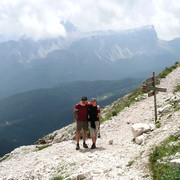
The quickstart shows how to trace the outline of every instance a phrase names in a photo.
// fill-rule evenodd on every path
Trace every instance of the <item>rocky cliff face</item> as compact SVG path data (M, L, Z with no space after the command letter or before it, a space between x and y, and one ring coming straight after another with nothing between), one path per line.
M38 141L36 145L27 146L23 146L16 149L9 154L0 159L0 179L11 179L15 180L26 179L52 179L55 177L63 177L70 180L75 179L139 179L151 179L150 173L148 167L148 156L151 147L158 144L170 135L179 133L180 123L179 119L180 115L179 107L180 99L180 92L172 93L180 81L180 67L179 67L168 75L165 79L161 79L160 87L167 88L167 92L162 92L157 95L158 115L161 126L157 127L152 131L143 134L143 142L140 146L133 141L133 135L131 131L132 125L139 123L154 124L154 106L153 97L149 97L145 94L142 99L124 110L110 120L103 123L100 130L101 136L97 142L97 149L93 150L89 149L84 149L80 141L80 151L75 150L74 132L75 124L69 126L55 132ZM110 110L114 104L106 107L106 111ZM91 147L91 141L89 138L86 143ZM178 154L176 154L176 159L180 158Z

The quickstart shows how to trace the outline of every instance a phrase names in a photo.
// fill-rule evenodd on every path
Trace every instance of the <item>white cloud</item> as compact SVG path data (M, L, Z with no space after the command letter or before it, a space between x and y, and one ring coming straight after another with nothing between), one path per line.
M20 36L25 34L28 37L32 37L36 40L37 39L60 36L65 36L65 30L59 22L63 20L69 20L82 31L103 30L113 29L117 30L134 28L146 25L154 25L160 39L171 39L180 35L180 1L174 0L171 1L167 0L154 0L150 1L146 0L98 0L75 0L55 0L51 1L47 0L30 0L32 1L24 0L0 0L0 33L6 34L8 36L16 35Z
M28 2L24 3L24 1L19 1L19 4L16 0L16 3L12 4L6 3L1 4L0 9L0 32L3 34L11 36L12 34L16 34L19 36L25 35L27 37L31 37L35 40L60 36L65 36L66 32L64 28L60 23L61 20L53 9L48 9L47 4L44 4L32 3L33 1L30 3Z
M180 14L179 10L180 6L180 1L176 1L174 0L169 3L169 1L165 0L159 0L155 7L155 9L156 13L153 15L151 20L154 25L157 32L159 36L159 38L164 39L168 39L166 40L172 39L176 37L180 37Z

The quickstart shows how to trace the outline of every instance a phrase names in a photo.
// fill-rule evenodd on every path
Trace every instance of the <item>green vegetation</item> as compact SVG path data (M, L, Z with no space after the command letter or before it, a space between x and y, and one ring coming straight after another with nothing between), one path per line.
M58 133L56 133L49 135L45 136L41 139L37 140L34 144L36 145L41 144L46 144L46 142L50 140L53 141L55 137L57 134Z
M142 151L140 154L141 157L145 151Z
M173 93L180 92L180 85L177 85L175 91L174 89Z
M65 177L59 176L53 178L50 180L64 180L64 179L69 177L71 175L66 175Z
M76 163L74 162L75 163L71 163L70 166L76 166Z
M51 146L51 144L49 144L47 145L42 146L36 148L39 149L36 151L40 151L46 148Z
M158 120L155 125L156 125L156 128L160 128L161 126L161 124Z
M117 114L116 110L115 112L114 110L112 113L112 116L116 116Z
M180 109L180 100L177 100L174 104L174 111L179 111ZM180 92L180 85L177 85L173 92L174 93Z
M169 67L170 68L167 67L159 74L160 78L164 78L175 69L180 66L180 62L176 62L173 66Z
M158 146L157 146L152 149L152 153L149 154L149 158L150 166L152 172L152 176L154 180L158 180L161 179L165 180L170 179L175 180L180 179L180 166L176 165L172 165L169 161L170 159L169 157L174 155L178 152L180 152L180 143L179 141L180 137L180 133L174 136L172 135L169 137Z
M61 176L57 176L59 177L55 177L50 180L63 180L65 178Z
M5 160L9 157L9 154L6 154L5 156L0 159L0 163L1 162Z
M174 111L179 111L180 109L180 104L176 104L174 107Z
M133 165L134 161L129 161L127 165L127 167L129 167Z

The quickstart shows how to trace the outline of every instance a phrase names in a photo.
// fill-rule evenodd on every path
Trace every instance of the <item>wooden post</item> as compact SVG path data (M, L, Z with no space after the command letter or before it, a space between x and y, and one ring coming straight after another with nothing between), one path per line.
M156 94L159 92L165 92L168 90L165 88L159 88L155 86L160 84L159 76L155 76L155 72L153 72L153 77L151 77L147 79L146 80L146 85L143 86L143 90L149 90L150 92L148 93L148 97L154 96L154 102L155 118L155 124L157 121L157 111L156 98Z
M155 124L157 121L157 112L156 99L156 91L154 91L154 102L155 116ZM154 82L153 86L155 87L156 83L155 72L153 72L153 76Z

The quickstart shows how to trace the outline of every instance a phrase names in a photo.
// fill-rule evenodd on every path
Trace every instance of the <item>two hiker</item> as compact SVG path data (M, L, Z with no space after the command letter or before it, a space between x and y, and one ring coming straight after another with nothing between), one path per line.
M81 102L77 104L76 105L73 111L75 122L77 122L77 131L76 142L77 140L76 150L80 149L79 143L80 135L81 130L83 129L83 146L84 148L88 148L87 144L86 143L86 132L88 129L88 123L89 125L90 131L90 135L92 138L92 144L91 149L95 149L96 147L96 142L98 134L98 131L100 123L100 108L96 103L96 99L94 98L91 99L91 103L90 104L87 100L87 97L82 97L81 100Z

